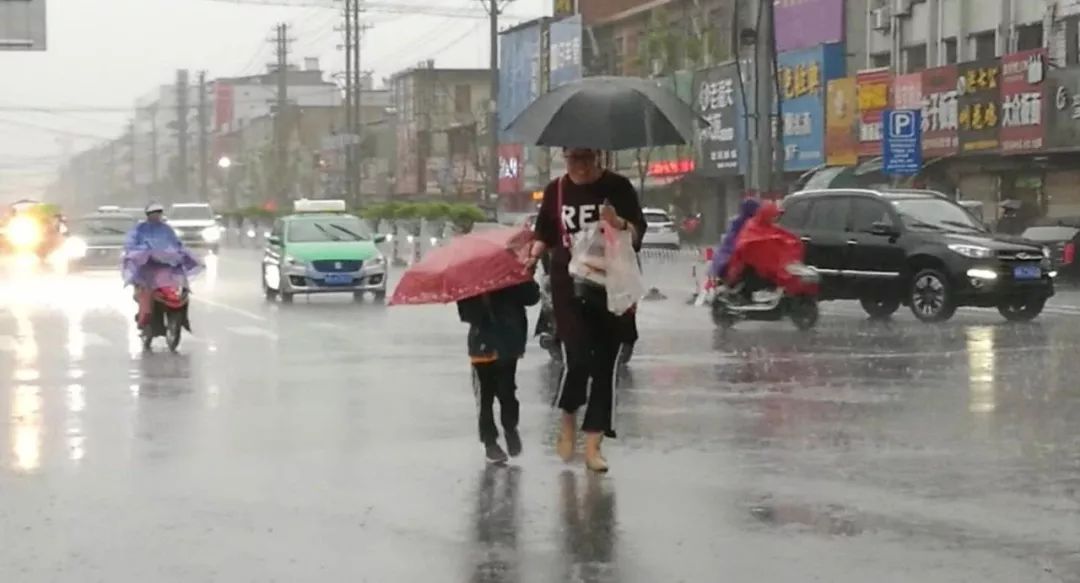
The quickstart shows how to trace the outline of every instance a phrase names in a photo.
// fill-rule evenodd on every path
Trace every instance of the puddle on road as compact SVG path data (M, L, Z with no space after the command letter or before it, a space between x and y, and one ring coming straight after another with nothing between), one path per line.
M864 533L864 526L845 508L834 505L825 506L818 508L794 504L762 503L749 507L750 515L765 525L784 527L794 527L832 536L856 536Z

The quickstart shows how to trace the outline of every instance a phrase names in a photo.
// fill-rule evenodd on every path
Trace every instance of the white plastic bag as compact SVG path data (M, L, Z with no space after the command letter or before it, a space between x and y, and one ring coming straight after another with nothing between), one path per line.
M646 293L642 275L633 246L631 231L606 228L603 233L604 251L606 262L606 286L608 310L619 317L640 301Z
M578 233L574 235L571 252L571 260L568 267L569 273L576 278L600 286L606 286L607 260L605 239L598 222L583 229Z

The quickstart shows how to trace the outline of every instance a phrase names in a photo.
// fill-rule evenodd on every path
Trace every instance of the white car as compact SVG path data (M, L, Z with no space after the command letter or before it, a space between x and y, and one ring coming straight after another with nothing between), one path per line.
M165 216L167 222L176 232L185 245L195 248L202 248L217 251L223 233L217 217L209 204L203 203L181 203L172 205Z
M665 210L655 208L644 208L643 212L647 225L647 229L643 239L643 247L664 248L676 249L680 248L680 238L675 223Z

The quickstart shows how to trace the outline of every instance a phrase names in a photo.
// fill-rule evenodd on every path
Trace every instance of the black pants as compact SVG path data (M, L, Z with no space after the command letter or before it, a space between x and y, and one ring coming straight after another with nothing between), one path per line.
M615 397L614 392L618 358L625 334L626 324L602 306L588 303L576 299L571 304L577 320L574 332L563 336L564 358L565 366L556 399L556 405L565 412L574 413L582 406L587 406L582 426L582 431L603 433L609 437L615 437L614 422Z
M476 394L479 412L479 434L481 442L487 444L495 442L499 435L494 418L494 400L498 399L500 407L500 418L502 427L505 432L517 431L519 417L519 403L516 397L516 377L517 359L499 360L489 363L474 363L473 368L474 393Z

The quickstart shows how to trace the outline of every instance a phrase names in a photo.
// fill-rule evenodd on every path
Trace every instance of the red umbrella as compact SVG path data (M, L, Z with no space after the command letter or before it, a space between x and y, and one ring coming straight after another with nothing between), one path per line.
M534 276L523 264L534 236L529 229L508 227L467 234L453 238L447 245L433 249L404 273L390 300L392 305L449 303L525 282Z

